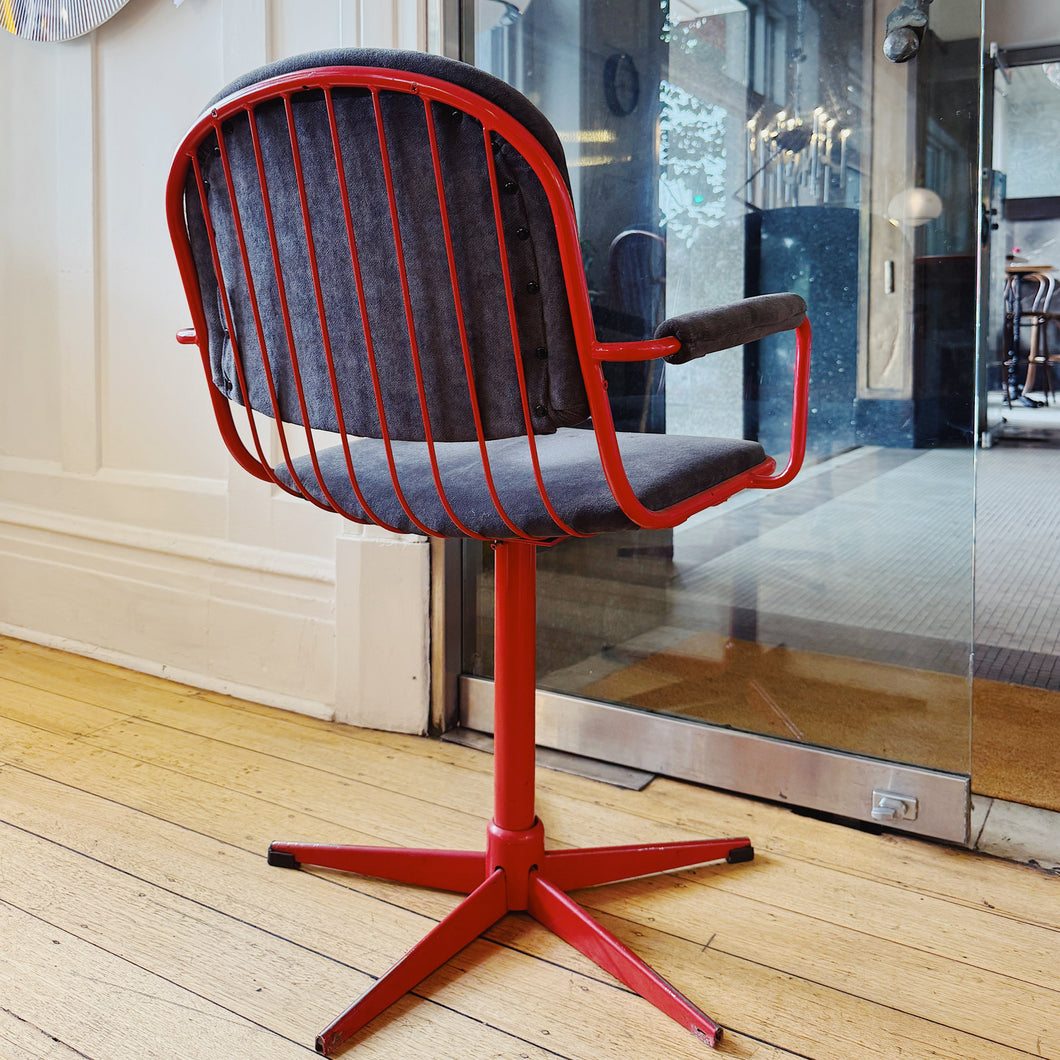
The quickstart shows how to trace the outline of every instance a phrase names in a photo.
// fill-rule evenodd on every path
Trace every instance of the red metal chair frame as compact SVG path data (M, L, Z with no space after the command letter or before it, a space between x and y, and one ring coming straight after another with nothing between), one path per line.
M544 829L535 812L535 547L547 543L510 524L513 538L496 542L495 673L495 802L484 851L390 849L275 842L269 849L269 863L282 867L317 866L464 893L465 900L316 1039L317 1051L331 1055L381 1012L510 911L527 912L711 1046L721 1038L720 1027L577 906L566 891L723 860L736 863L754 857L748 837L554 851L544 849ZM178 334L178 341L198 344L210 379L207 327L185 221L184 195L189 166L202 184L195 149L213 131L221 145L220 125L229 117L267 100L284 99L291 130L291 96L307 89L322 89L328 104L333 141L341 179L341 151L330 96L333 87L356 85L372 91L383 158L387 156L378 99L380 91L414 93L425 103L452 279L456 273L429 105L436 100L474 115L482 123L488 160L490 134L496 132L522 154L540 179L552 207L578 349L602 464L612 493L625 513L642 527L673 527L689 516L746 488L776 488L792 480L801 465L805 448L810 340L809 323L798 327L791 446L787 466L777 474L773 460L664 510L649 510L634 494L623 465L607 399L603 362L647 360L678 351L677 339L601 344L595 335L572 205L564 179L544 148L521 124L487 100L444 81L391 69L336 67L301 72L262 82L223 101L200 119L179 148L167 189L169 225L195 326ZM248 472L326 508L342 512L323 481L295 367L306 437L323 501L312 496L295 474L282 422L277 421L281 446L295 488L283 483L269 465L248 401L244 400L254 452L242 441L229 400L211 385L213 407L222 436L237 462ZM436 486L444 494L429 426L414 332L412 350ZM527 436L539 493L559 526L543 483L524 391ZM395 488L409 518L427 533L404 502L381 407L382 432ZM496 174L489 162L501 261L507 269ZM292 146L307 233L309 219L296 139L292 131ZM503 514L491 481L486 447L476 413L481 454L493 499ZM341 438L358 501L369 511L357 489L348 441ZM474 403L474 382L461 318L465 365ZM341 424L338 384L329 348L328 363ZM406 310L411 323L405 268L398 249ZM516 335L515 309L507 281L510 330ZM387 190L396 227L396 200L387 172ZM350 243L354 245L348 202L344 200ZM317 275L315 297L323 316L323 300ZM245 400L248 390L240 369L238 380ZM261 150L254 134L259 170L263 173Z

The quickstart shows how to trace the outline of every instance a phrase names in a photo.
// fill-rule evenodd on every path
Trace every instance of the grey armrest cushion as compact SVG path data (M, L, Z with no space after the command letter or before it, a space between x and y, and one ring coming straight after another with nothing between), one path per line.
M655 331L655 338L676 337L681 343L681 349L665 358L669 363L681 364L714 352L750 343L769 335L798 327L806 316L805 301L798 295L785 293L752 297L731 305L676 316L663 321Z

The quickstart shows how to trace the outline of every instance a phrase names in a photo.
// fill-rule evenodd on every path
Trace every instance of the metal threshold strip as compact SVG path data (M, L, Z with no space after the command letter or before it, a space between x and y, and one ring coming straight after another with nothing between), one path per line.
M656 774L557 750L538 746L535 754L536 766L597 781L628 790L642 790L655 778ZM490 753L494 752L493 735L470 728L459 727L446 732L440 737L443 741Z
M675 717L537 690L537 745L619 765L855 820L876 823L901 831L961 844L969 843L970 782L968 777L805 745ZM469 729L492 733L493 681L464 675L460 679L461 723Z

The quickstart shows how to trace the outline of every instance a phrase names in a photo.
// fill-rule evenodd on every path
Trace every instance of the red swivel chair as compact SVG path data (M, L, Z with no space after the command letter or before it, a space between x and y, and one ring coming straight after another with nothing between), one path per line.
M520 93L476 68L427 54L347 49L284 60L240 78L211 103L180 145L167 186L168 219L194 326L177 337L199 347L220 432L237 462L252 474L329 511L398 532L490 540L495 550L495 804L483 851L390 849L273 842L268 863L281 867L318 866L464 893L466 899L316 1039L317 1050L327 1055L509 911L526 911L710 1045L720 1038L720 1028L568 898L567 891L717 861L742 862L754 857L748 838L548 851L534 805L535 554L559 540L639 527L668 528L746 488L776 488L795 477L804 453L810 334L802 298L782 293L664 321L651 341L599 343L594 331L562 149L549 123ZM791 452L782 473L754 441L615 432L601 365L664 358L677 363L789 329L797 331ZM275 423L282 460L270 460L264 415Z

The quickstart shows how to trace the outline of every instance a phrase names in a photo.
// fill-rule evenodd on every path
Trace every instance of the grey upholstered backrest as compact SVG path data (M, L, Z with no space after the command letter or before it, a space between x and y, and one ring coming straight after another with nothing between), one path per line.
M209 333L209 354L214 382L225 396L288 422L368 437L383 436L374 387L378 386L387 433L393 439L424 440L423 403L436 441L473 440L477 413L486 439L528 433L545 433L583 421L588 413L552 216L544 191L523 157L494 133L491 144L517 334L513 342L483 127L477 119L448 105L429 104L452 247L450 262L424 100L415 94L383 89L377 99L365 87L330 88L331 107L318 87L235 111L221 124L221 142L210 136L197 153L199 176L190 170L186 192L187 219ZM406 70L454 82L502 107L535 135L566 177L560 144L548 123L525 98L502 82L468 65L418 53L344 49L297 57L255 71L229 86L214 102L276 76L323 67L369 67ZM395 195L396 225L387 191L388 175ZM203 203L216 239L211 249ZM472 387L465 370L465 356L472 363ZM516 359L525 381L525 406ZM304 177L304 202L296 175Z

